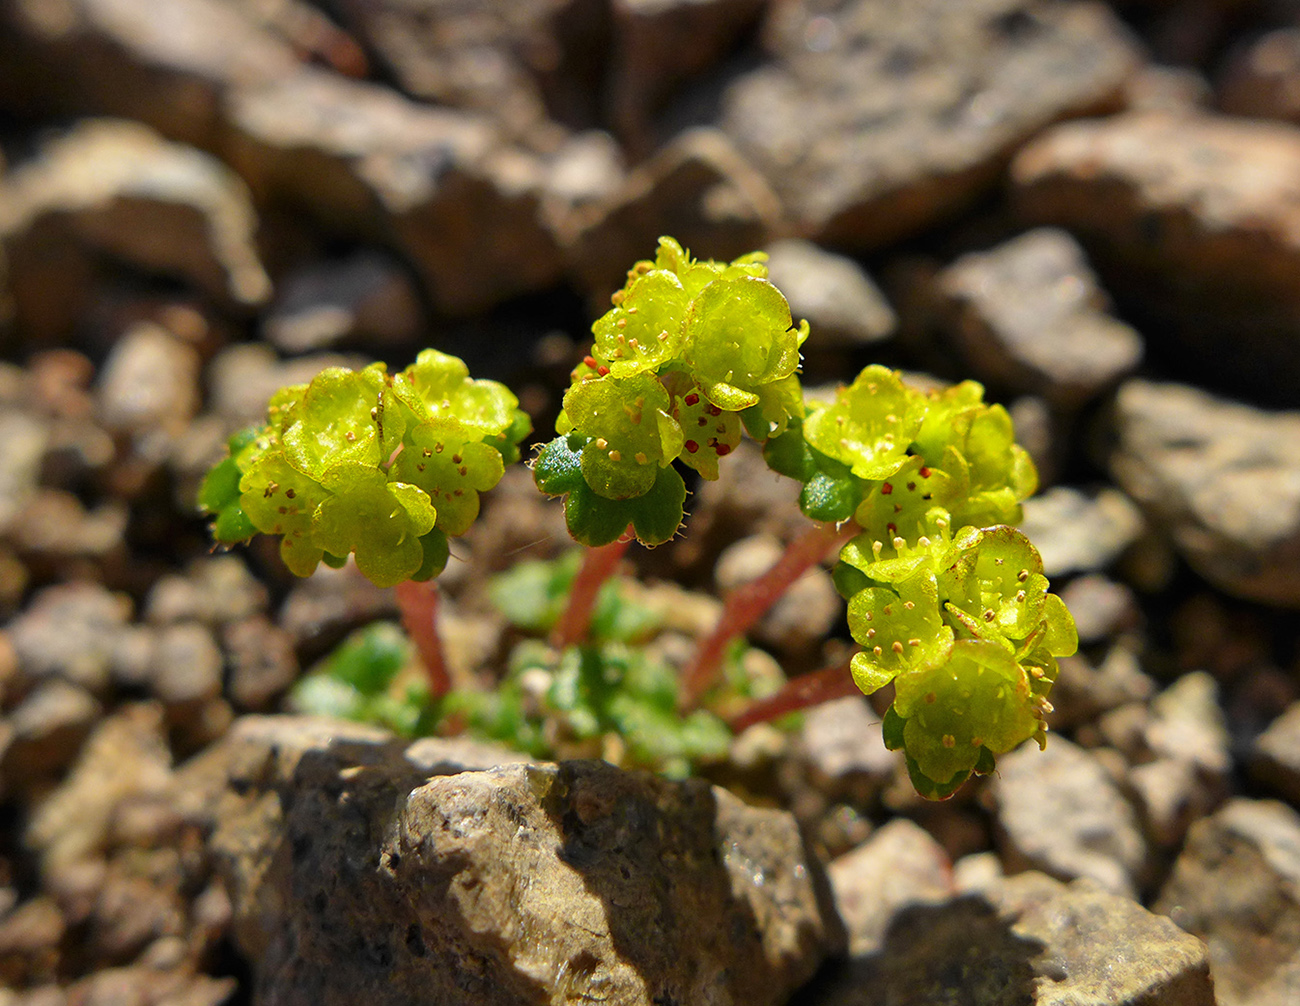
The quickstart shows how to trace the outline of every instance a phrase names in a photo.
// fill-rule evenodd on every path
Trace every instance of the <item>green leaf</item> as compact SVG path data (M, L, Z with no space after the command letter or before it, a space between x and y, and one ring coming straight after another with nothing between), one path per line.
M683 325L690 298L676 274L666 269L655 269L639 277L630 287L620 302L593 325L595 340L593 355L607 364L613 377L620 378L647 371L653 372L680 355Z
M804 420L803 427L809 443L820 452L848 466L857 477L869 480L886 479L898 472L905 462L909 445L920 426L922 417L918 396L904 385L896 372L874 365L864 369L850 387L841 388L833 405L811 412Z
M534 480L540 491L549 496L561 496L585 485L581 467L582 449L588 439L579 435L560 435L543 447L533 467Z
M311 382L301 400L290 413L291 420L281 436L285 460L295 468L321 482L326 471L339 462L351 462L374 466L383 460L377 420L377 405L380 391L385 385L381 364L358 372L335 366L322 371Z
M848 602L848 623L853 637L865 649L853 657L852 669L855 682L864 693L875 691L900 674L933 668L947 661L953 645L954 634L941 618L935 579L932 573L923 571L890 587L870 587L855 594Z
M683 359L715 405L734 411L757 403L757 388L792 376L799 366L799 333L793 330L789 305L776 287L766 280L749 274L718 278L704 287L692 302L685 321Z
M443 431L447 438L467 442L499 437L515 424L518 407L517 398L503 385L495 381L471 379L464 363L459 358L427 348L418 355L416 361L393 379L393 393L411 412L416 424L428 424Z
M587 483L596 493L609 499L623 499L647 492L655 480L655 469L669 464L682 451L683 439L681 428L670 414L671 404L668 393L659 381L647 374L636 374L624 379L611 376L586 380L571 386L564 399L564 412L577 432L590 438L582 451L582 470Z
M389 479L418 486L429 497L437 511L437 526L446 536L457 536L465 533L477 517L480 509L480 493L495 487L504 473L502 458L496 448L480 442L445 441L434 424L422 424L409 431L408 443L389 469Z
M419 539L434 528L435 512L428 495L416 486L398 482L388 482L381 471L356 462L341 462L326 473L325 487L335 491L317 507L312 524L312 542L317 547L337 555L355 553L358 569L378 586L392 586L412 577L424 563L424 547Z
M956 552L955 561L942 573L940 589L952 608L960 609L967 617L961 623L981 638L1016 642L1028 638L1043 621L1048 584L1038 552L1022 532L1008 526L994 526L964 537Z

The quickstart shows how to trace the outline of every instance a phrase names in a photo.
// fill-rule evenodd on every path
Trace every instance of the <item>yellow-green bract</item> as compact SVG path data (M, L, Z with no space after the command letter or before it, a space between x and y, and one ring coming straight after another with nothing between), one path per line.
M695 261L673 238L661 238L655 260L637 263L611 309L592 326L595 339L591 353L575 371L556 426L559 437L544 448L535 467L536 484L549 495L564 495L569 530L582 544L601 545L617 539L630 525L642 543L657 544L671 538L681 520L685 486L671 463L679 460L707 479L718 478L718 460L735 449L744 426L760 441L779 434L803 414L802 393L798 380L799 348L808 334L807 322L795 327L786 298L768 281L764 255L758 252L731 262Z
M281 535L281 556L295 575L308 576L322 560L338 566L352 553L361 572L379 586L432 578L446 565L448 536L463 535L479 512L479 493L497 484L507 464L519 459L517 445L531 428L514 395L498 382L471 379L461 359L429 349L401 373L389 375L382 363L357 371L337 367L324 370L308 384L284 388L269 403L266 424L249 434L232 438L230 456L209 475L200 494L200 505L215 516L214 533L220 542L242 541L256 532Z

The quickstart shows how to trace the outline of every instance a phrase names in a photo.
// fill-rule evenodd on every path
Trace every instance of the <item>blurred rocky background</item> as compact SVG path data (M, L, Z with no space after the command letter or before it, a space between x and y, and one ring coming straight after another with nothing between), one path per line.
M1286 1006L1300 997L1300 1L1278 0L0 0L0 1006L215 1006L219 1003L477 1003L1122 1004ZM805 384L842 382L873 361L949 380L974 377L1009 408L1042 473L1043 493L1026 506L1026 527L1079 624L1082 651L1064 662L1048 749L1018 752L944 805L920 802L881 741L874 707L852 698L810 712L796 734L751 728L714 782L670 783L588 763L546 767L458 740L400 743L379 731L274 716L288 687L352 628L394 614L392 598L345 568L296 583L262 544L214 556L192 497L229 434L259 417L270 392L338 362L406 364L426 344L463 356L475 374L509 382L545 439L592 322L629 267L666 232L704 258L768 249L773 278L811 325ZM713 595L758 572L801 525L788 489L744 451L723 482L698 487L685 539L632 561L706 614ZM497 489L446 575L448 648L459 680L490 679L504 657L503 623L482 600L486 574L565 546L563 522L520 469ZM753 637L791 675L842 655L848 632L826 572L814 571Z

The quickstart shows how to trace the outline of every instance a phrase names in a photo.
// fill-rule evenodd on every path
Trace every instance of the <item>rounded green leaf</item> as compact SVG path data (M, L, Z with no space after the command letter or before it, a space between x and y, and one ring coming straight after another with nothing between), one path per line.
M718 279L708 284L692 302L685 321L683 358L712 401L724 409L738 409L757 403L757 388L794 375L799 363L799 333L793 330L789 305L776 287L766 280L747 275ZM741 395L751 399L740 405L733 404Z
M679 278L672 271L657 269L640 276L619 303L592 325L595 341L593 356L605 362L615 377L624 377L645 371L653 372L680 355L682 327L690 299Z
M855 476L869 480L885 479L896 474L906 461L908 448L921 422L918 396L903 385L898 375L886 368L873 365L864 369L849 387L840 390L833 405L813 412L805 418L803 426L808 442L816 449L850 467Z
M281 437L285 458L293 467L319 481L330 467L344 461L376 465L382 460L377 411L380 389L386 384L379 368L371 367L358 372L334 366L322 371L312 380L302 398L290 412L290 420Z
M855 594L848 602L848 624L853 637L865 649L853 659L854 679L864 691L873 691L899 674L936 666L947 661L954 637L951 628L944 624L940 613L935 578L931 572L924 570L890 587L870 587Z

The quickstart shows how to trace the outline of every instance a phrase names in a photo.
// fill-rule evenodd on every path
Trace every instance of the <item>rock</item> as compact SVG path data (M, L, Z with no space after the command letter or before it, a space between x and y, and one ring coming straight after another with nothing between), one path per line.
M557 126L547 123L548 107L561 122L591 118L595 108L595 54L608 46L608 11L589 0L530 0L505 6L443 3L433 0L343 0L333 7L343 15L343 23L377 54L403 91L432 103L474 110L497 119L508 133L542 143L553 141Z
M898 323L897 317L882 293L863 269L852 259L823 250L813 243L796 239L787 239L770 244L766 249L770 279L788 298L794 318L809 320L811 331L803 352L837 348L858 347L879 342L893 335Z
M819 566L814 566L798 578L763 616L751 632L763 644L788 653L815 653L816 644L828 634L843 611L844 605L828 573ZM781 558L785 550L780 542L769 535L755 535L728 546L719 557L715 570L715 579L719 589L724 595L760 577Z
M309 211L335 230L344 229L366 238L385 239L413 262L438 309L457 314L474 313L515 294L544 287L560 276L561 260L557 243L541 218L545 166L533 155L505 146L489 122L471 114L416 103L383 86L306 68L290 76L232 92L228 105L233 137L227 155L260 198L283 200Z
M235 937L256 968L260 1002L442 1001L464 1003L552 1002L574 993L634 1004L658 1001L779 1003L810 975L833 942L834 917L818 903L813 877L817 865L805 859L793 820L783 813L746 807L728 793L698 781L674 783L592 762L502 766L481 771L457 771L454 757L432 778L401 756L401 746L357 727L278 718L242 720L207 766L225 761L229 786L216 813L212 846L234 894Z
M1069 581L1059 592L1074 619L1080 643L1085 646L1108 640L1124 629L1133 629L1140 619L1139 607L1133 591L1125 584L1116 582L1101 574L1085 574Z
M794 745L794 755L801 762L812 785L832 798L846 798L855 806L866 806L896 775L902 756L885 748L881 730L881 721L869 704L860 697L849 696L812 707L804 712L804 721Z
M856 957L878 952L882 947L887 930L897 913L911 905L946 901L954 892L950 862L944 850L927 832L911 821L899 818L883 826L864 844L834 860L827 869L837 908L849 935L849 955Z
M965 255L940 273L936 281L943 327L980 380L1014 393L1039 395L1063 409L1076 409L1127 375L1140 363L1143 346L1137 331L1108 314L1106 299L1079 245L1065 231L1040 227L988 251Z
M1051 578L1074 572L1094 572L1108 568L1143 531L1142 514L1124 494L1108 487L1089 494L1072 487L1056 486L1024 502L1024 518L1019 526L1039 550L1046 574Z
M280 282L277 297L262 323L266 338L282 352L293 354L329 349L343 343L363 342L391 350L416 340L423 323L423 312L417 293L407 272L391 257L373 249L363 249L342 258L311 262L286 275Z
M54 677L37 686L8 716L11 733L10 740L0 756L0 792L24 791L50 779L74 761L82 744L101 714L100 703L85 689Z
M1234 116L1300 122L1300 29L1292 27L1274 30L1254 40L1230 56L1218 82L1218 106L1224 112Z
M1082 239L1114 296L1142 306L1150 356L1196 380L1261 399L1294 402L1294 387L1283 377L1300 367L1300 229L1295 226L1300 203L1293 180L1300 169L1300 129L1288 125L1207 115L1132 113L1111 118L1058 125L1018 153L1012 171L1019 208L1033 222L1066 227Z
M91 288L69 280L91 266L70 267L69 259L102 256L121 261L146 272L182 279L221 302L247 307L264 302L272 288L253 241L257 222L247 188L225 165L204 152L169 142L139 123L116 120L88 120L44 145L37 157L14 168L0 182L0 237L9 261L10 281L20 322L39 329L28 336L48 339L65 334ZM61 300L65 325L46 329L42 321L51 307L37 302L52 295Z
M614 54L610 66L612 77L608 85L611 116L624 143L642 157L654 145L653 121L665 102L681 85L713 68L735 45L740 35L752 28L765 7L763 0L614 0L613 7Z
M1213 94L1210 84L1200 72L1187 66L1147 64L1130 77L1125 87L1125 107L1132 111L1154 111L1185 113L1205 108L1212 103Z
M1276 801L1232 800L1210 817L1196 823L1156 903L1155 910L1170 915L1182 928L1206 941L1209 947L1210 964L1219 1001L1224 1006L1281 1006L1295 1002L1300 992L1300 840L1300 813Z
M255 343L234 345L218 354L209 366L207 376L211 409L223 419L233 433L235 429L266 422L266 406L271 396L283 386L307 383L324 368L339 366L360 369L369 364L370 360L362 357L338 354L312 354L281 363L270 346Z
M1102 713L1130 703L1138 704L1146 702L1156 691L1155 682L1142 670L1133 642L1122 640L1108 649L1100 664L1096 666L1084 653L1060 658L1060 672L1051 694L1054 712L1049 719L1053 730L1067 730L1092 720Z
M989 0L957 6L938 0L892 7L865 0L843 0L814 7L792 4L779 7L765 30L775 60L733 82L724 97L723 128L772 182L798 232L834 246L877 247L913 233L970 204L996 181L1009 151L1054 120L1112 106L1136 61L1135 49L1114 17L1100 3L1066 4L1033 0Z
M169 2L164 16L150 0L71 0L55 8L40 4L6 4L0 14L11 44L7 48L8 101L28 110L44 105L67 111L93 111L142 121L175 139L210 148L217 146L221 130L221 104L230 87L287 75L299 65L291 47L254 23L237 4L213 0L180 0Z
M171 799L171 757L163 732L162 708L154 704L125 705L101 722L84 746L72 771L62 785L39 804L31 814L24 837L29 848L39 857L43 878L50 884L70 869L103 855L118 806L128 799L148 796Z
M276 697L288 690L298 675L299 667L290 634L260 614L227 625L222 633L222 644L230 664L229 695L238 709L258 711L268 708Z
M571 246L581 232L600 218L602 205L614 199L626 180L627 174L623 150L611 135L601 130L586 130L567 138L554 153L545 159L544 199L543 208L548 225L564 246Z
M574 240L571 269L600 314L607 309L609 295L624 285L627 269L637 260L653 257L658 237L670 233L697 258L732 259L761 247L776 227L780 213L779 203L763 177L749 165L730 139L715 129L699 128L681 133L651 158L631 172L619 192L592 212L594 222Z
M65 934L66 926L63 916L56 903L47 896L37 896L26 901L0 918L0 974L4 975L7 985L11 982L16 986L35 984L54 977L61 957L60 944Z
M1250 767L1252 776L1265 786L1284 797L1294 805L1300 805L1300 701L1294 702L1257 737L1254 743Z
M168 707L200 705L221 694L223 658L210 629L196 622L179 622L159 629L150 679L152 692Z
M110 500L89 511L75 494L61 490L39 489L28 502L14 524L12 537L19 551L30 558L39 557L61 565L60 560L86 558L103 562L111 557L125 560L125 534L129 520L128 508L119 500Z
M928 1006L939 1002L980 1006L1112 1004L1119 1006L1215 1006L1215 987L1210 977L1205 946L1169 921L1084 879L1065 885L1044 875L1032 872L990 883L979 892L935 905L917 905L898 913L878 953L853 962L847 971L837 976L828 992L811 1000L819 1006Z
M1067 880L1085 876L1112 892L1132 897L1145 865L1146 850L1133 810L1094 755L1059 736L1052 736L1043 752L1031 744L1000 758L992 789L998 809L997 821L1002 841L1003 855L1010 871L1035 867Z
M1118 444L1110 459L1111 472L1124 491L1145 509L1154 523L1167 528L1182 555L1204 577L1230 594L1289 607L1300 607L1300 412L1268 412L1216 398L1188 386L1131 380L1121 388L1114 408Z
M298 648L307 648L312 654L320 653L338 643L348 632L381 618L398 614L391 590L376 587L357 571L352 561L341 569L337 570L322 566L309 578L295 583L280 612L279 625L292 636Z
M29 679L60 677L99 695L107 688L116 637L128 622L131 610L130 600L96 585L72 582L44 588L7 628L17 656L20 674Z
M192 973L189 969L163 970L145 966L108 968L95 972L72 985L69 990L69 1002L82 1006L110 1006L163 1003L173 1006L220 1006L231 998L239 984L231 977L216 978Z
M184 574L169 574L159 578L151 589L144 606L144 620L153 625L160 626L188 620L198 621L213 628L245 620L264 611L268 601L267 587L251 574L244 559L238 555L229 554L200 558L192 561L186 568Z
M38 418L16 408L0 408L0 442L6 446L0 453L0 534L5 534L37 490L41 465L50 437L49 425Z
M162 437L169 441L180 436L198 410L200 360L196 349L161 326L150 322L141 322L122 334L114 344L99 377L99 412L102 423L111 431L135 435L138 450L147 456L161 456L162 449L150 449L150 442Z

